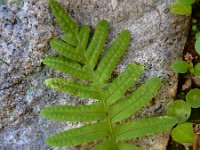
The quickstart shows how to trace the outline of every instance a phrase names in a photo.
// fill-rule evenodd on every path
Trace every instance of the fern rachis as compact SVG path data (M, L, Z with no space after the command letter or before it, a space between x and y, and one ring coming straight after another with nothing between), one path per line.
M50 41L50 45L62 56L50 56L44 59L44 63L51 67L59 70L85 82L77 82L61 78L54 78L46 79L45 82L46 86L55 90L67 92L74 95L85 98L92 98L98 100L97 102L89 105L77 106L51 106L46 108L41 111L41 115L46 118L55 120L74 121L88 122L92 121L96 121L96 123L91 123L82 127L62 132L49 137L46 142L49 146L73 146L92 141L101 140L101 142L92 148L93 150L110 149L117 150L128 149L141 149L137 147L126 143L125 140L152 134L166 130L174 125L178 121L173 117L163 116L144 119L140 119L126 123L127 122L122 121L137 112L151 100L159 89L161 84L160 78L153 77L128 96L124 96L125 93L141 75L143 71L143 67L133 63L128 65L121 75L115 78L112 82L108 83L108 81L114 68L126 49L130 40L130 34L128 30L123 30L105 52L99 62L99 58L105 44L108 31L108 24L106 20L100 21L97 25L93 36L90 42L88 43L90 31L89 27L85 25L79 29L78 25L67 15L62 7L58 3L53 0L50 0L51 8L64 33L63 39L54 39Z

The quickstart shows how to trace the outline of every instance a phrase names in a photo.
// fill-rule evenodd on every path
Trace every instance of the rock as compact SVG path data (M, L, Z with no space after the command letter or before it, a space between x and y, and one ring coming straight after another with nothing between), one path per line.
M17 150L15 149L25 150L29 149L42 150L50 149L44 142L45 138L52 134L69 128L81 126L81 123L61 122L50 121L40 118L39 113L41 109L48 105L57 104L71 104L75 105L92 102L91 100L81 99L68 94L47 89L43 84L44 79L50 77L60 77L64 75L59 72L42 65L40 61L47 55L56 53L49 49L48 42L50 38L61 35L58 25L53 18L49 8L48 0L22 0L16 1L10 0L6 2L0 2L0 99L0 115L1 119L0 126L0 149L4 149ZM145 66L145 73L138 84L142 83L152 76L156 75L163 79L163 85L157 97L146 107L137 113L135 117L143 117L154 116L164 114L167 106L175 96L178 78L176 73L171 70L170 66L172 62L181 56L181 51L185 43L189 27L189 17L172 15L169 11L170 1L162 0L154 0L132 1L126 0L122 1L114 0L89 0L85 1L77 0L68 0L70 1L59 0L69 13L80 25L85 24L90 24L93 28L100 19L107 19L110 24L110 33L108 39L108 44L115 38L118 32L125 28L130 30L132 39L128 49L126 53L117 67L116 72L120 72L132 61L136 62ZM151 150L160 149L165 149L167 133L164 133L145 138L140 139L135 142L145 149Z

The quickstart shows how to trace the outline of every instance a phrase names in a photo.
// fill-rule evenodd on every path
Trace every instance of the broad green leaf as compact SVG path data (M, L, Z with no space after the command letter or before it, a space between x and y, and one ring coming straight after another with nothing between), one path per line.
M186 96L186 100L190 105L192 108L196 108L200 107L200 89L195 88L195 89L190 90L187 94Z
M189 15L187 16L191 15L192 12L192 8L191 4L186 4L179 2L177 2L171 5L173 6L170 7L170 11L174 14L183 15Z
M86 52L87 64L89 66L86 66L92 70L93 70L96 65L98 59L100 54L101 54L102 51L106 42L106 40L108 29L108 22L105 20L101 20L103 21L99 21L96 27L95 33L94 34L92 38L88 48Z
M117 63L120 59L127 47L130 40L130 32L127 30L125 30L120 33L119 34L116 39L109 47L106 51L101 60L98 66L96 74L96 77L100 86L105 84L110 77L113 70Z
M196 40L195 44L195 48L196 52L200 55L200 39L199 36Z
M167 115L176 117L179 123L182 123L186 121L190 116L191 109L190 105L186 102L182 100L178 100L174 101L168 108L167 111Z
M200 32L197 32L195 35L196 40L197 39L200 38Z
M86 60L85 59L84 55L80 54L77 50L76 52L76 49L65 42L57 39L54 39L50 41L50 46L54 49L60 54L74 61L79 62L84 64Z
M118 102L112 106L111 107L110 109L111 121L114 122L122 120L130 116L141 109L143 107L155 96L157 92L160 88L161 84L161 80L157 77L153 77L144 84L137 89L128 97Z
M189 68L188 69L188 65L185 61L179 60L175 60L177 61L173 62L172 67L173 70L179 73L186 73L187 72Z
M180 143L193 143L194 134L193 130L192 123L185 123L183 124L178 124L177 127L174 128L171 133L173 140ZM200 144L200 139L199 142Z
M70 16L66 13L65 12L65 11L56 1L52 0L50 0L50 6L52 11L62 30L67 34L75 34L75 36L78 32L78 27L77 23L72 20Z
M100 99L100 96L97 87L96 87L91 84L87 84L81 83L70 81L66 79L62 78L50 78L45 80L45 85L50 88L60 91L69 92L67 93L73 94L79 96L83 98L87 98Z
M73 77L78 78L84 80L91 81L93 78L91 73L82 69L81 65L70 60L63 57L47 56L49 57L46 57L43 61L43 63L55 69L57 69L64 73L71 75Z
M104 110L103 104L101 103L94 103L94 104L82 106L72 106L64 105L54 106L50 106L44 109L42 109L41 113L40 113L42 117L54 120L69 121L87 121L100 120L104 120L106 116L106 114Z
M142 148L138 147L137 146L125 143L117 143L117 150L142 150Z
M193 74L197 76L200 76L200 63L199 63L195 65L194 69Z
M46 139L46 144L48 144L50 146L73 146L78 145L83 143L87 143L93 141L107 137L110 133L109 132L109 128L107 122L99 122L95 124L86 125L82 127L73 129L67 131L61 132L52 136L48 137L47 141Z
M91 148L91 150L112 150L114 146L113 141L109 139L110 140L107 140L98 144Z
M157 117L147 118L137 120L132 122L126 123L124 123L115 127L114 126L113 132L116 140L118 141L123 140L134 139L138 137L146 136L161 132L166 131L171 128L177 123L177 119L175 117L165 116L161 116Z
M107 105L109 105L115 102L121 98L128 89L132 86L135 81L139 78L143 71L143 67L135 64L129 64L123 73L120 75L110 84L104 89L105 97Z

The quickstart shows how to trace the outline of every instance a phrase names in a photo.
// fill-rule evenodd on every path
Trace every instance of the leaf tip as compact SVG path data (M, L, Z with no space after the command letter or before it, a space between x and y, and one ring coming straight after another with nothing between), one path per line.
M104 19L102 20L98 23L98 25L102 26L106 28L108 28L109 24L107 20Z

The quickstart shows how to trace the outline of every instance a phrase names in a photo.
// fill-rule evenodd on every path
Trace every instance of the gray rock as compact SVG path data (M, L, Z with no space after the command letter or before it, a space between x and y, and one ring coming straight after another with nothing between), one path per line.
M50 38L61 35L60 29L50 13L48 0L17 0L19 1L10 0L6 2L0 1L0 118L0 149L5 150L40 150L53 149L44 144L44 139L53 133L74 127L82 126L80 123L60 122L50 121L40 118L39 113L41 109L48 105L57 104L71 104L76 105L89 103L93 100L80 99L68 94L47 89L43 84L44 79L50 77L57 77L66 76L59 72L42 65L41 62L45 55L54 54L53 50L49 50L48 42ZM167 0L126 0L122 1L116 0L68 0L67 2L63 0L59 0L69 13L80 25L85 24L90 24L93 28L100 19L107 19L110 24L110 33L108 39L108 44L115 38L118 32L125 28L130 30L132 39L129 48L114 72L120 73L128 64L133 61L145 65L145 73L138 84L142 83L152 76L156 75L163 79L163 85L157 97L147 106L137 113L134 117L143 117L154 116L164 114L166 107L172 100L176 93L177 81L177 74L170 69L171 62L180 57L188 32L190 17L178 16L172 15L169 11L171 1ZM145 137L134 142L147 150L164 149L169 136L167 132L149 137ZM86 146L76 149L87 149Z

